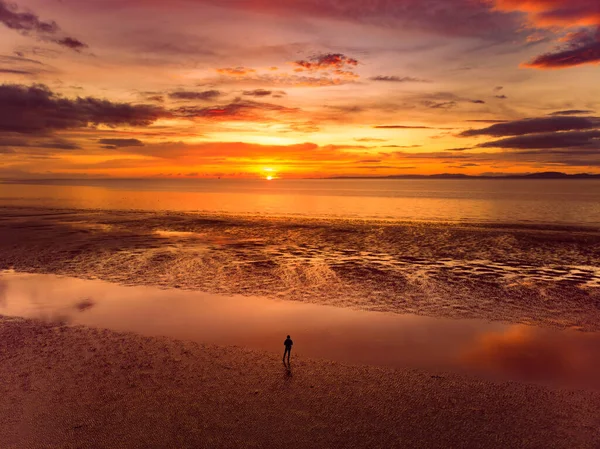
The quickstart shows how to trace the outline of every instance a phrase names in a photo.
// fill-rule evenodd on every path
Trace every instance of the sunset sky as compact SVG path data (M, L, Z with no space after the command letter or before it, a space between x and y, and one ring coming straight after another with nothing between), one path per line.
M479 174L551 171L600 173L600 0L34 0L0 1L0 178L109 176L116 177L322 177L340 175L373 175L451 173Z

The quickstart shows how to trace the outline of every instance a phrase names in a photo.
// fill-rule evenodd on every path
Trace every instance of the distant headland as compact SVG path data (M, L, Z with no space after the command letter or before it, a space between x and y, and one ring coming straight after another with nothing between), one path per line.
M600 174L590 174L586 173L570 174L559 172L538 172L540 173L520 174L471 175L447 173L429 175L407 174L380 176L337 176L326 179L600 179Z

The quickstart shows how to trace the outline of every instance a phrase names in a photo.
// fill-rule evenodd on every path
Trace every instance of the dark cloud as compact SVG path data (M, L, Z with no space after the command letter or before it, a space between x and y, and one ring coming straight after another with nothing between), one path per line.
M430 80L412 77L406 76L402 77L396 76L388 76L381 75L368 78L373 81L387 82L402 83L408 83L412 82L421 83L430 83Z
M45 22L40 20L38 16L32 13L24 12L18 12L18 7L14 4L8 3L3 0L0 0L0 23L2 23L9 28L15 30L22 32L28 32L32 31L42 33L46 33L50 34L57 33L60 29L58 25L53 21Z
M172 111L177 115L188 118L229 119L240 119L251 120L260 118L267 112L289 113L298 111L298 109L290 108L274 104L268 103L245 100L240 100L227 104L208 107L182 107Z
M36 72L24 70L14 69L10 69L0 68L0 73L10 74L27 75L34 75L37 73Z
M145 126L149 125L161 117L166 117L170 114L162 108L148 105L134 105L126 103L117 103L91 97L70 99L57 95L44 85L36 85L28 86L12 84L0 85L0 132L33 133L40 133L73 128L79 128L101 124L112 127L127 125L132 126Z
M60 28L56 22L52 21L43 21L35 14L31 12L19 12L18 8L15 4L0 0L0 22L7 27L25 35L35 33L40 39L53 42L59 45L78 51L88 46L84 43L74 38L66 36L60 36Z
M74 50L76 51L80 51L83 49L88 48L88 45L82 42L77 39L70 37L66 37L55 41L58 44Z
M246 96L261 97L272 96L276 98L280 98L286 95L287 95L285 91L280 91L282 90L275 91L264 89L257 89L253 90L249 90L243 91L243 95Z
M600 130L595 130L591 131L579 131L553 132L523 135L516 136L480 144L478 147L483 148L529 149L573 148L594 145L595 148L600 149Z
M427 107L431 109L451 109L457 106L459 104L455 101L437 102L426 100L421 103L426 107Z
M548 115L554 116L573 115L585 115L594 113L596 111L590 110L580 110L575 109L571 110L563 110L554 112Z
M19 75L34 76L44 73L48 73L54 70L51 67L38 61L24 57L4 55L0 55L0 73Z
M68 150L72 150L81 149L80 145L67 141L57 140L58 141L44 143L36 145L31 145L41 148L55 149Z
M472 120L466 120L466 122L475 123L505 123L509 120L503 120L485 119L476 119Z
M496 92L498 92L502 90L503 88L503 86L498 86L494 87L493 91Z
M426 126L422 126L402 125L378 125L373 127L373 128L378 129L439 129L437 128Z
M478 100L470 100L471 103L478 104L485 104L485 101L477 99Z
M537 133L594 129L600 127L600 118L594 117L580 117L558 116L552 117L533 118L494 124L486 128L473 130L468 130L458 134L463 137L484 136L491 136L498 137L523 135Z
M509 98L505 95L496 95L495 98L500 99L506 99Z
M124 147L143 146L146 145L141 141L137 139L99 139L99 143L109 147L112 149L120 148Z
M0 147L27 148L39 148L54 149L71 150L80 149L80 146L75 143L62 139L42 139L32 140L19 136L20 137L12 136L0 135Z
M551 52L539 56L524 65L526 67L541 69L550 69L565 68L588 64L596 64L600 63L600 27L593 30L586 30L571 34L566 40L566 43Z
M193 91L179 91L173 92L169 94L169 98L179 100L199 100L206 101L213 100L223 95L221 91L215 90L208 90L206 91L197 92Z
M342 70L357 66L359 61L340 53L329 53L314 56L307 60L298 60L293 63L301 69L314 70Z
M269 90L261 89L254 89L256 90L245 91L244 90L243 95L247 96L251 96L260 97L269 96L273 94L273 91Z

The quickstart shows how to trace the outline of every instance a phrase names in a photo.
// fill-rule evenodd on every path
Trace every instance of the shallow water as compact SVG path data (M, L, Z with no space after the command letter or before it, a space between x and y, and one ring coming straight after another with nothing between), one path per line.
M60 322L127 331L153 336L164 336L210 344L232 345L275 352L282 351L285 335L290 333L294 341L293 357L323 358L349 363L427 369L433 373L451 371L494 379L539 383L556 387L600 389L600 334L571 331L559 331L528 326L486 322L482 320L456 320L358 310L253 297L212 295L204 293L143 287L128 287L96 280L86 280L48 275L1 272L0 277L0 314L40 319L55 323Z

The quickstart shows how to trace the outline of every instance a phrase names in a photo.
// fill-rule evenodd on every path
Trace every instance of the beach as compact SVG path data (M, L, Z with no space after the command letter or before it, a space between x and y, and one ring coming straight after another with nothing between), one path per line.
M465 201L487 220L446 216L433 220L384 216L386 201L377 206L377 216L330 214L307 216L252 212L262 202L294 202L293 194L274 193L268 201L257 191L247 212L173 209L183 192L156 192L169 207L149 207L153 192L126 192L96 188L62 191L78 202L77 192L89 194L94 207L75 207L62 197L57 205L47 205L37 185L33 205L14 188L0 203L0 403L0 440L3 448L237 448L242 447L355 448L595 448L600 446L600 267L600 231L593 217L582 219L589 198L583 195L575 216L563 203L527 198L512 208L525 218L500 222L502 199L469 199ZM290 371L281 362L285 334L295 339ZM148 209L111 208L121 197L131 202L139 193ZM335 197L323 200L316 194L297 204L334 205ZM558 210L564 218L553 223L538 221ZM411 198L387 198L420 211ZM354 200L349 196L343 204L370 204L370 197ZM194 201L219 201L202 191ZM459 193L440 190L438 195L465 196L466 186Z
M84 447L147 448L324 447L440 447L596 448L600 443L600 394L596 392L561 390L516 383L495 383L444 373L345 365L328 361L292 357L291 373L284 368L279 355L233 347L206 346L169 339L146 337L91 328L63 326L16 318L2 318L0 328L0 375L2 379L0 437L4 448L69 448Z

